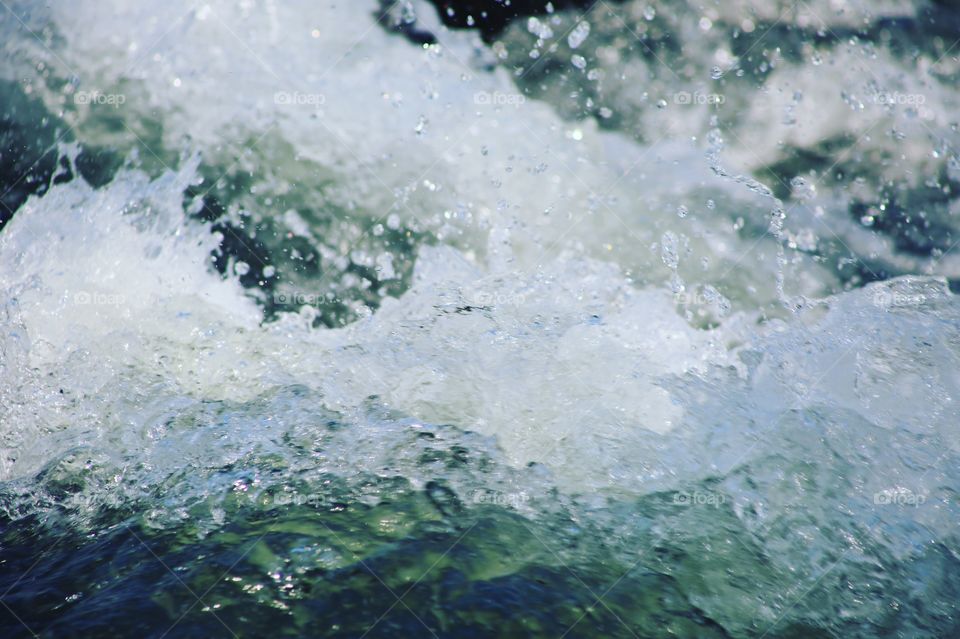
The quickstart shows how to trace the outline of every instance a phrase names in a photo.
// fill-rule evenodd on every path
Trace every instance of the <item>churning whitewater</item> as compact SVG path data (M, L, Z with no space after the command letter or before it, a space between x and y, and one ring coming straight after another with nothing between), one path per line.
M960 275L957 52L935 24L960 24L945 5L839 2L693 4L681 2L556 3L495 28L462 17L452 2L43 2L18 0L3 7L0 83L6 140L26 158L5 179L0 255L0 636L298 636L949 637L960 631L960 303L950 290ZM18 135L45 140L34 159Z

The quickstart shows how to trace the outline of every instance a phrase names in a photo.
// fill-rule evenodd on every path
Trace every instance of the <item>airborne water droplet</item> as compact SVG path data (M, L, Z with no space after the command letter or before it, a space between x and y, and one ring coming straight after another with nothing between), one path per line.
M673 232L667 231L662 235L661 242L661 258L664 264L673 270L677 269L679 263L678 244L678 238Z
M577 49L586 39L590 32L590 23L581 20L569 35L567 39L569 45L571 49Z
M415 10L411 2L406 1L401 4L401 12L400 19L403 24L412 24L417 20Z

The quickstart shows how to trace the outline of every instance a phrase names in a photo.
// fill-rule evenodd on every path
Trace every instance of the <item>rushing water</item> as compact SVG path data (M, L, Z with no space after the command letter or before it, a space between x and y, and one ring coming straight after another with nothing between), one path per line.
M5 0L0 17L0 636L87 637L330 636L543 637L950 637L960 635L960 304L950 290L960 279L960 12L948 2L558 2L554 3L408 2Z

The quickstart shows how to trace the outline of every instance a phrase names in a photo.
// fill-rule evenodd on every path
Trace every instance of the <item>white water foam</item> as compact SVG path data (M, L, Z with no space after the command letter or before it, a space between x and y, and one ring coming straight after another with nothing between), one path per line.
M520 97L504 70L482 71L485 52L471 35L445 32L425 13L426 24L442 35L443 45L418 48L372 24L372 5L247 4L232 13L219 4L130 7L124 3L78 2L50 13L35 7L30 23L49 21L59 36L48 49L25 37L10 44L21 60L42 58L50 68L82 70L81 79L59 92L38 84L32 88L90 137L94 113L80 104L62 108L76 90L123 91L127 101L115 114L126 126L161 113L166 148L198 148L225 164L252 141L252 149L237 161L266 174L265 183L277 189L286 169L305 162L338 186L320 191L317 202L366 216L420 216L449 247L422 248L414 288L353 327L328 333L305 330L311 313L258 328L256 308L234 284L209 274L210 240L183 220L179 205L185 185L198 182L193 158L154 182L127 170L100 192L72 182L27 205L3 235L4 291L18 303L7 311L29 347L20 347L39 377L78 358L107 362L90 374L75 373L88 394L127 369L146 373L159 364L179 391L211 398L248 399L267 384L305 383L322 391L332 409L354 406L371 394L424 421L450 421L497 437L515 463L557 460L578 480L583 467L562 463L588 449L602 459L595 476L605 476L651 433L667 433L683 421L684 410L666 388L668 380L739 362L731 347L757 339L754 310L729 315L728 297L755 309L777 296L779 277L801 292L820 291L831 277L804 257L784 258L770 237L746 243L720 215L678 214L664 205L676 195L708 189L728 193L730 202L769 212L770 198L710 171L710 161L689 147L668 143L648 158L645 149L587 123L565 124L544 104L498 97ZM724 324L711 330L694 329L675 312L677 297L663 291L665 283L682 300L699 294ZM26 464L29 427L13 446L24 471L6 467L7 477L35 470L43 455ZM294 147L296 156L271 162L278 145ZM61 415L54 430L72 421Z
M660 382L726 360L730 330L694 330L677 314L672 296L660 290L638 291L611 265L569 254L531 275L480 268L454 249L423 247L413 287L399 300L388 300L377 314L341 330L310 330L310 310L258 327L259 310L233 279L221 280L209 267L212 239L186 222L180 207L183 189L194 180L195 160L182 169L149 183L141 173L125 171L99 192L78 181L54 186L45 196L27 203L0 238L0 256L8 318L17 329L8 335L5 374L8 406L17 407L4 476L22 476L64 449L26 445L44 432L70 431L62 445L76 445L76 435L126 428L108 417L129 402L127 375L143 384L143 376L161 375L172 393L213 400L247 401L273 386L300 384L319 390L332 410L354 410L372 394L389 406L431 423L451 423L497 437L513 462L562 462L590 450L611 461L650 432L666 432L678 424L683 412ZM14 378L30 370L32 381L15 390Z
M4 477L23 477L78 443L154 437L152 433L126 434L131 422L117 419L150 392L203 400L248 401L273 388L295 385L315 389L330 410L351 413L375 395L388 407L429 423L449 423L495 437L513 463L543 462L567 485L590 492L612 486L646 489L657 446L676 429L702 437L710 422L685 414L702 400L691 401L684 390L727 369L732 390L749 381L749 403L766 413L795 404L853 411L883 428L916 428L949 440L958 378L948 362L957 357L952 299L935 280L907 280L827 301L828 312L815 308L788 324L757 325L749 315L737 314L715 330L692 329L676 312L671 295L659 289L638 290L612 265L569 254L533 274L483 268L450 247L423 247L413 287L400 299L387 301L377 314L340 330L311 330L311 310L260 326L258 309L233 279L221 279L209 266L210 239L186 222L180 206L183 189L195 179L190 161L184 169L150 182L137 172L122 171L108 187L95 191L79 181L54 186L44 197L29 201L0 237L3 289L10 329L4 337L4 405L8 411ZM937 331L944 331L923 370L916 354L907 355L914 340L932 341ZM894 363L900 356L915 362L915 374ZM885 384L900 384L897 400L882 391ZM764 361L767 375L753 374L751 362ZM748 428L735 426L743 441L757 435ZM919 326L905 332L907 318Z
M65 88L38 79L32 89L76 126L79 135L131 145L144 156L142 122L160 118L165 149L200 148L208 161L255 174L257 190L280 194L300 185L312 209L346 211L356 219L384 220L392 212L402 224L427 231L493 262L502 243L487 242L492 232L508 245L513 266L530 271L565 249L586 250L592 257L615 261L639 283L672 282L675 289L692 295L708 284L747 309L777 300L774 274L786 267L793 293L820 295L835 281L829 270L800 253L780 265L772 238L741 237L735 220L747 210L762 218L770 210L767 200L711 173L701 145L665 139L653 147L638 146L619 135L601 132L594 121L563 122L546 103L525 99L503 68L487 69L491 55L474 34L448 31L437 24L432 8L421 6L421 22L439 36L440 44L418 48L372 24L377 3L247 3L235 11L231 3L131 5L119 2L74 2L46 16L36 7L32 16L58 33L55 55L27 37L12 44L32 69L40 59L63 78L75 73L79 79ZM126 103L110 112L75 103L75 92L123 93ZM666 265L661 258L663 238L676 238L678 259ZM104 134L103 118L120 119L141 141L124 132ZM692 214L680 219L675 212L685 202ZM711 195L724 210L709 210ZM284 210L263 212L280 220Z

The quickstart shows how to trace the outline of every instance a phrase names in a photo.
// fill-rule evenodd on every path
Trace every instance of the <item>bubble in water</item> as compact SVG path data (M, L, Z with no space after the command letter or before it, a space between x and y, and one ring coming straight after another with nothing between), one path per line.
M677 209L677 213L678 217L683 218L685 218L688 214L688 208L684 205L680 205Z
M648 21L652 21L656 16L656 11L654 7L647 5L643 10L643 17Z
M581 70L585 69L587 64L586 59L582 56L575 54L571 57L571 63L577 68Z
M718 66L714 66L711 70L711 79L718 80L722 78L725 72Z
M234 272L239 276L243 276L250 272L250 267L248 263L241 261L237 261L234 266Z

